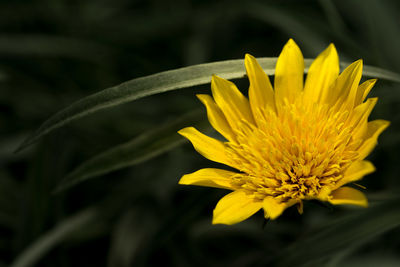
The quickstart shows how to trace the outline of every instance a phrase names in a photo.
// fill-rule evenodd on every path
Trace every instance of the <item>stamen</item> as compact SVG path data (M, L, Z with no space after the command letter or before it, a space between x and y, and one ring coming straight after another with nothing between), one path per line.
M239 126L233 130L237 138L235 142L228 142L226 152L231 161L232 165L243 173L232 180L232 184L239 189L243 189L248 193L261 200L269 196L277 197L281 199L293 199L298 200L314 198L323 192L330 191L341 178L351 162L357 159L358 155L356 150L360 144L359 140L354 141L351 135L352 129L345 124L349 115L349 111L334 111L326 105L302 105L301 101L296 101L295 105L287 103L279 110L279 117L275 111L269 108L257 110L257 127L244 120L241 121Z

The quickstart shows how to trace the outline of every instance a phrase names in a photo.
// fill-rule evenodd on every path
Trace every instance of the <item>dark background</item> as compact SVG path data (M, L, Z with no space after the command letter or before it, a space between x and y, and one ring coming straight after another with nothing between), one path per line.
M368 158L377 166L377 171L361 180L372 208L332 207L314 201L306 202L304 215L298 215L295 208L288 209L277 221L265 223L261 212L244 222L233 226L211 226L212 211L219 198L228 192L219 189L179 186L178 181L182 175L213 164L197 154L187 142L181 142L167 152L84 182L56 194L52 191L68 173L88 159L162 125L174 125L176 120L193 110L204 110L194 94L210 92L209 85L184 89L145 98L83 118L58 130L18 153L13 152L24 139L54 113L88 95L131 79L167 70L201 63L243 58L246 52L258 57L276 57L289 38L293 38L299 45L305 57L313 58L331 42L335 44L342 61L352 62L362 57L365 64L400 72L399 1L348 0L336 1L203 1L175 0L125 1L10 0L0 2L0 266L87 266L297 266L400 266L400 241L398 195L400 183L398 168L400 132L399 110L400 92L399 84L380 79L371 94L379 97L379 101L371 117L391 120L391 126L380 138L380 144ZM245 93L249 82L244 79L236 82Z

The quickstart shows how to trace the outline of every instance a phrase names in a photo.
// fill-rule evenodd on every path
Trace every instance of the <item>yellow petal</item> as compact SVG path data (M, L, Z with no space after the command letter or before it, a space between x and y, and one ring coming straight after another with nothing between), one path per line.
M354 105L356 106L361 104L366 98L368 94L375 84L377 80L378 79L372 79L368 80L363 83L358 87Z
M239 128L243 120L248 122L254 124L254 120L250 108L249 102L246 97L242 94L232 82L228 81L217 76L213 75L211 83L212 93L215 101L221 110L224 114L228 122L232 128Z
M301 200L298 202L297 209L299 213L299 214L303 214L303 210L304 206L302 201Z
M322 201L328 201L329 199L329 195L331 194L332 190L330 187L322 187L318 193L318 195L314 198L319 200Z
M340 69L339 66L339 58L335 46L331 43L312 63L308 72L305 84L304 91L304 95L305 103L309 103L318 102L320 98L324 98L328 91L330 87L338 77Z
M256 201L244 192L242 191L235 191L223 197L217 204L214 210L213 215L213 224L224 224L231 225L242 221L248 218L257 212L262 206L262 201Z
M378 99L379 98L375 97L374 98L370 98L365 102L359 105L355 108L354 109L348 122L349 125L356 127L358 122L367 120L378 100Z
M365 140L358 150L359 154L359 159L363 159L368 156L375 146L376 146L378 137L390 124L390 122L385 120L376 120L369 122L367 126L368 126L366 135L365 136Z
M256 117L260 109L262 110L269 107L275 110L275 102L273 89L268 76L263 70L254 57L246 53L245 58L245 65L250 84L249 91L249 98L250 104L254 117Z
M358 60L346 68L339 76L334 84L329 90L325 97L324 102L329 103L333 106L337 102L342 105L348 110L354 107L355 99L358 87L362 74L362 60Z
M225 153L225 145L220 141L205 135L200 132L193 127L188 127L180 130L178 133L185 137L192 143L195 150L205 157L210 160L228 165L228 160Z
M269 218L272 220L276 219L278 217L282 214L285 209L295 204L297 202L293 200L289 200L288 202L278 202L278 200L272 197L268 197L264 199L263 203L263 207L265 215L264 214L265 218Z
M362 178L366 175L371 173L375 171L375 167L374 166L370 161L363 160L361 161L357 161L351 164L349 168L345 171L344 176L335 186L335 188L338 188L348 183L354 182L361 179Z
M368 118L371 113L377 102L378 98L374 97L376 98L370 98L365 102L359 105L355 108L354 109L348 121L346 122L349 126L354 127L353 136L354 139L356 140L363 137L365 134L367 130L368 126Z
M207 110L207 113L208 119L213 128L223 135L226 139L231 140L233 140L234 136L232 132L232 130L226 119L224 115L212 98L212 97L208 95L198 94L197 96L200 100L205 106Z
M206 169L201 169L193 173L184 175L180 180L178 184L189 185L193 185L210 187L223 188L233 190L233 188L231 185L232 177L239 174L237 173L225 170L212 168L204 168Z
M285 99L291 103L293 103L298 96L299 96L303 89L304 61L303 56L299 48L295 42L291 38L284 47L277 61L275 72L274 89L275 87L275 100L278 108L284 103Z
M335 205L347 204L351 205L355 205L365 207L369 206L368 205L368 201L366 197L363 193L358 190L348 187L342 187L332 192L332 198L328 201L331 203Z

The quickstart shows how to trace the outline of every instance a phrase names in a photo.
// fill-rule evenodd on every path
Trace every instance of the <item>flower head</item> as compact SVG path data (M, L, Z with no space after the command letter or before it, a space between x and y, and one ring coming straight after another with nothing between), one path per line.
M368 80L359 85L362 74L362 60L355 61L339 75L339 60L334 44L329 45L313 62L309 69L305 83L303 86L304 60L300 50L293 40L289 40L283 49L277 61L273 88L267 76L254 57L246 54L245 65L250 83L248 100L233 83L214 75L211 84L213 97L206 95L197 95L205 106L210 123L227 141L220 141L202 134L193 127L184 128L178 132L189 140L196 150L207 159L233 167L237 172L213 168L206 168L183 176L179 183L228 189L233 191L221 199L214 210L213 223L232 224L245 220L262 208L266 218L275 219L288 207L295 205L302 214L304 200L315 199L333 204L348 204L367 207L367 200L364 194L358 190L344 185L359 180L364 176L374 171L374 165L365 159L375 146L380 133L389 125L389 121L381 120L368 121L368 117L377 101L377 98L365 99L377 80Z

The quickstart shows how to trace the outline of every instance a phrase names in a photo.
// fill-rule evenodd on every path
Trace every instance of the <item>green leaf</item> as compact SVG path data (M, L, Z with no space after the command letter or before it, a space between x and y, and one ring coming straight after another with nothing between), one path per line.
M86 180L126 167L136 165L168 151L185 142L185 139L178 135L177 131L185 127L196 124L199 121L206 118L204 112L197 110L181 117L174 121L151 130L125 143L116 146L103 152L84 162L66 176L56 189L54 193L57 193Z
M372 66L364 65L363 68L363 76L369 77L378 78L395 82L400 82L400 76L398 73L392 72L388 70ZM349 64L343 63L339 65L341 65L341 69L344 69Z
M398 256L394 253L389 253L387 252L379 254L375 252L373 252L366 255L364 255L347 259L343 262L340 262L340 264L334 266L347 267L372 267L376 266L383 267L396 267L400 266L400 260Z
M226 79L233 79L245 77L245 71L243 59L237 60L230 60L191 66L159 73L131 80L121 84L104 90L84 98L74 103L68 107L60 111L46 121L30 136L23 142L17 150L18 151L37 141L40 138L56 129L80 118L101 110L119 105L148 96L164 92L205 84L210 83L212 74L217 74ZM400 82L400 78L399 74L373 67L364 66L364 75ZM275 68L276 58L259 58L258 61L268 75L273 75ZM309 67L313 59L305 59L305 66ZM341 65L344 66L348 65L348 62Z
M43 235L33 243L24 250L14 261L10 266L13 267L27 267L32 266L46 253L65 239L72 233L84 227L88 227L89 224L94 224L97 217L97 212L93 209L87 209L67 218L61 222L52 229Z
M122 216L117 221L111 234L110 247L108 257L108 266L135 266L136 261L145 255L145 252L141 250L146 248L150 242L152 236L157 227L157 223L159 218L159 214L156 214L155 210L146 208L142 209L137 208L133 208L129 210Z
M388 231L400 226L400 210L399 199L395 199L379 204L343 218L334 221L323 227L318 231L305 237L294 243L290 246L283 250L275 260L276 266L314 266L313 262L319 262L333 256L334 254L342 251L350 246L353 249L362 245L374 238Z

